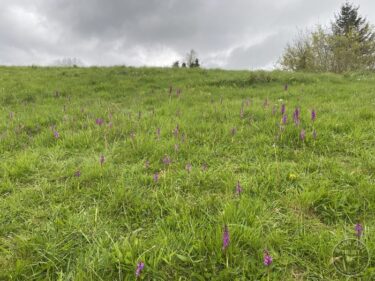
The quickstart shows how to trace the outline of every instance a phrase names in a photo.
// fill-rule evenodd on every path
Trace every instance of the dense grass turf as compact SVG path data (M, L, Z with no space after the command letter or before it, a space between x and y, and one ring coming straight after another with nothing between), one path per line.
M362 240L372 255L375 249L375 182L375 74L330 75L253 72L237 72L209 70L125 68L4 68L0 69L0 280L134 280L137 263L143 261L145 265L139 277L144 280L346 280L332 266L332 252L336 244L345 238L355 238L354 225L359 222L364 228ZM375 261L371 260L362 280L370 280L375 268ZM226 224L229 232L229 246L223 250L223 229ZM268 251L274 262L268 267L263 264L264 250ZM282 126L281 105L286 104L287 124ZM293 112L300 107L300 125L294 125ZM317 112L316 122L311 121L311 109ZM236 187L238 180L243 191L238 194ZM300 137L302 128L305 132L305 140Z

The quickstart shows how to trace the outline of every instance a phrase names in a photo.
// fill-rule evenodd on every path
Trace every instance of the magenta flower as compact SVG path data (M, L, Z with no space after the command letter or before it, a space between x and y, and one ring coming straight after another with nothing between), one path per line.
M154 176L153 174L153 179L155 183L157 183L159 179L159 173L157 172L155 172Z
M281 109L281 115L284 115L286 110L286 105L284 104L282 104Z
M76 177L80 177L81 175L81 174L80 170L77 170L74 175Z
M242 188L239 181L238 180L236 187L236 194L239 195L242 193Z
M263 262L265 266L270 266L272 264L273 260L271 256L270 256L268 251L266 249L264 252L264 257Z
M315 109L312 109L311 114L311 120L314 122L316 119L316 113Z
M282 118L282 124L285 125L286 125L287 121L287 116L285 113Z
M300 137L301 141L304 141L305 139L305 131L303 128L300 133Z
M144 268L145 265L144 262L139 262L137 265L135 273L137 279L139 277L141 273Z
M103 166L104 162L105 162L105 158L104 155L101 155L99 161L101 166Z
M362 235L363 231L363 226L359 223L358 222L355 226L356 235L359 239Z
M59 134L55 129L53 133L55 139L58 139L60 135Z
M103 125L104 121L102 118L97 118L96 120L96 124L100 126Z
M165 165L169 165L171 162L171 158L167 155L165 155L163 159L164 160L162 160Z
M224 226L223 239L223 250L227 250L226 249L229 245L230 240L228 226L226 225Z

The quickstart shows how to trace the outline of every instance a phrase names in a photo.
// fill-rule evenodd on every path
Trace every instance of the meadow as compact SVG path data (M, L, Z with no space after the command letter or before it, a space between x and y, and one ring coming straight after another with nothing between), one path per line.
M0 67L0 280L343 280L347 279L333 267L333 250L340 241L347 238L361 239L372 256L375 250L375 73L353 73L344 75L274 72L225 71L221 70L115 67L105 68L70 68ZM375 273L375 260L371 259L360 280L372 280ZM363 227L360 234L355 228L358 223Z

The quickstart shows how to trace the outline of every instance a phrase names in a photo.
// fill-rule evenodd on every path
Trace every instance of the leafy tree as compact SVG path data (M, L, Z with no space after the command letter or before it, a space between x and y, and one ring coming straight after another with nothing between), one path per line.
M331 23L330 29L319 26L314 30L308 33L300 34L292 44L288 44L281 59L280 63L283 68L288 70L297 71L334 72L338 73L356 70L375 70L375 37L373 29L367 21L358 14L359 7L354 7L352 4L346 3L341 7L340 13L335 16L335 22Z
M176 61L172 64L173 69L174 68L179 68L179 61L178 60Z

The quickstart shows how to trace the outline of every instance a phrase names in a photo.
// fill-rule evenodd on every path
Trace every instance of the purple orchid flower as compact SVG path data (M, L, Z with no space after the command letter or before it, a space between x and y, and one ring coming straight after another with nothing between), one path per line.
M96 124L100 126L103 125L104 121L102 118L97 118L96 120Z
M242 193L242 188L239 181L238 180L236 187L236 194L239 195Z
M263 262L265 266L270 266L272 264L273 260L268 251L266 249L264 252L264 257Z
M362 235L363 231L363 226L359 223L358 222L355 226L356 235L359 239Z
M136 277L136 278L140 277L141 273L144 268L145 265L144 262L139 262L137 265L135 273Z
M229 245L230 241L228 226L226 225L224 226L223 237L223 250L226 250Z
M311 120L314 122L316 119L316 113L315 109L312 109L311 114Z
M284 115L286 110L286 105L284 104L282 104L281 109L281 115Z

